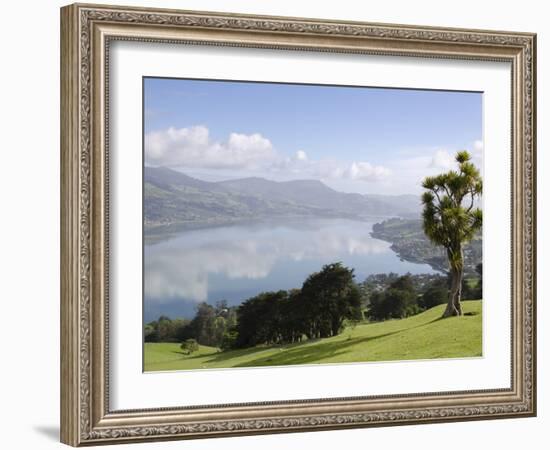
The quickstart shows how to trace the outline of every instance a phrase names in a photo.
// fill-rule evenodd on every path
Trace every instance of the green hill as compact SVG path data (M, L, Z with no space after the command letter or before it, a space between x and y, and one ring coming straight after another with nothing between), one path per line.
M479 357L482 353L482 301L477 301L463 301L464 316L440 319L445 305L440 305L410 318L376 323L365 323L347 329L339 336L283 346L267 346L222 352L215 348L200 346L199 351L191 355L184 355L176 343L146 343L144 351L145 363L145 371L177 370L306 364L404 360L467 357Z
M444 272L448 270L448 259L445 251L443 247L434 244L428 239L423 230L422 222L421 218L413 219L392 218L379 223L374 224L371 233L372 237L392 243L391 248L401 259L412 262L429 264L435 269ZM481 231L478 231L472 240L464 245L464 255L465 273L472 275L476 275L476 266L482 262L482 236Z
M418 215L420 206L417 197L409 195L392 196L388 195L367 195L339 192L317 180L274 181L261 178L250 178L212 182L200 180L167 168L146 167L144 169L144 220L145 230L149 233L169 232L175 229L200 228L211 226L277 218L351 218L359 220L375 217L385 217L414 213Z

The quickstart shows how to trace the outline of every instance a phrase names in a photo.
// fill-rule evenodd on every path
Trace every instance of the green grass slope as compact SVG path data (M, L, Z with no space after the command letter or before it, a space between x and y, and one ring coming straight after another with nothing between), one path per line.
M145 360L145 371L156 371L285 365L404 360L482 356L482 301L463 301L465 316L440 319L445 305L440 305L413 317L376 323L365 323L347 329L339 336L283 346L267 346L222 352L213 347L200 346L199 350L191 355L184 355L176 343L146 343L144 352Z

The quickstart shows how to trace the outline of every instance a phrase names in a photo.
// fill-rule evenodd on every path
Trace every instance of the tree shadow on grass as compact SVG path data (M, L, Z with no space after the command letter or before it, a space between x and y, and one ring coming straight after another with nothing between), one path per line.
M260 352L272 350L278 348L282 350L280 353L271 354L238 364L231 367L246 367L269 366L320 363L323 359L333 358L345 354L350 347L371 342L390 336L395 335L409 331L413 329L424 327L443 319L441 317L415 326L377 335L333 342L320 340L314 340L320 345L308 345L304 346L302 342L283 347L279 346L272 346L261 348L257 347L218 353L211 359L204 362L208 364L222 364L226 361L237 357ZM304 341L309 342L313 343L313 341Z
M210 355L203 355L199 357L205 357L212 356L212 358L205 361L206 364L217 363L222 363L225 361L247 356L250 354L254 354L261 353L267 351L279 349L284 351L288 351L288 346L274 345L268 346L259 346L235 350L223 351L222 352ZM239 367L237 366L231 366L234 367Z
M243 356L245 356L249 353L254 353L260 351L260 349L264 350L268 350L274 348L278 348L278 346L266 346L265 348L257 347L240 349L236 350L230 350L224 351L220 350L216 352L209 353L195 354L190 355L178 350L172 350L171 353L177 354L183 356L187 360L192 360L211 357L217 358L221 358L221 360L231 359ZM209 363L213 361L212 358L211 360L205 361L205 363Z
M271 354L235 365L234 367L246 367L263 366L286 365L316 363L325 359L345 354L349 347L383 338L400 332L400 331L355 339L332 342L327 342L317 341L321 345L299 345L294 348L281 349L280 353ZM208 361L208 363L222 363L226 360L231 359L235 356L223 353ZM258 350L252 349L248 349L250 353L254 353ZM278 347L269 347L264 350L272 350Z
M349 347L375 340L395 333L390 333L374 337L367 337L349 340L333 342L327 342L320 345L310 346L288 350L283 352L262 357L236 365L235 367L262 366L271 365L288 365L299 364L318 363L323 360L345 354Z
M263 346L225 351L209 354L186 355L182 350L172 350L171 353L181 355L186 360L193 360L204 359L204 365L214 364L223 366L224 362L238 358L262 353L279 349L281 352L257 357L255 359L237 364L229 367L246 367L269 366L319 363L324 359L336 357L345 354L349 347L359 345L426 326L444 319L439 317L430 321L410 327L403 328L390 332L372 336L331 342L326 339L316 339L292 344Z

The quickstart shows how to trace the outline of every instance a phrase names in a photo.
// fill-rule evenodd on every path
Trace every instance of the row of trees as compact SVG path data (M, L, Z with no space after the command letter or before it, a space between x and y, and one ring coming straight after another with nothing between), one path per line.
M237 306L229 307L226 301L220 301L213 306L206 303L197 304L195 317L191 320L170 318L163 316L145 326L145 342L184 342L184 351L195 351L198 344L224 349L250 347L262 344L284 344L298 342L304 339L322 338L339 335L347 323L353 323L365 319L375 321L407 317L447 302L452 282L452 275L427 274L399 276L395 273L370 275L363 283L355 284L353 271L339 263L325 265L321 271L311 274L305 281L301 289L284 290L260 293ZM480 263L476 268L479 278L462 280L462 299L482 299L482 267Z
M261 344L281 344L297 342L305 338L311 339L335 336L343 330L346 321L357 321L363 318L362 308L363 302L361 290L354 280L354 271L338 263L323 266L322 271L311 274L305 281L301 289L283 290L275 292L264 292L245 301L237 307L229 307L226 301L219 302L214 306L204 303L198 305L195 317L191 320L180 319L172 320L165 316L145 325L145 342L184 342L186 351L195 347L193 340L200 344L224 349L249 347Z
M231 330L234 330L237 320L237 314L236 307L228 307L226 300L219 302L214 306L204 302L197 305L195 317L191 320L181 319L176 319L172 320L166 316L162 316L156 321L148 323L145 327L145 342L182 342L193 339L202 345L224 348L230 346L230 339Z
M365 315L368 319L377 321L395 318L403 318L413 315L440 304L444 304L448 302L449 293L453 283L452 275L445 276L441 275L408 275L401 276L392 273L369 276L363 285L365 293L367 307ZM482 264L477 264L476 271L479 275L479 279L471 278L462 280L461 299L466 300L482 299Z
M158 320L147 323L144 328L144 338L145 342L181 342L184 337L183 329L190 323L190 320L184 319L172 319L167 316L163 315L158 318Z
M386 289L373 292L369 297L369 306L366 312L367 317L371 320L384 320L392 318L404 318L418 313L422 310L419 304L419 298L415 290L411 277L407 275L399 277L389 285Z
M354 280L353 270L346 267L339 263L324 265L320 272L314 273L307 278L301 289L262 293L242 303L237 309L236 347L248 347L260 344L281 344L297 342L304 338L311 339L328 337L338 335L343 329L346 321L362 320L362 303L361 292Z

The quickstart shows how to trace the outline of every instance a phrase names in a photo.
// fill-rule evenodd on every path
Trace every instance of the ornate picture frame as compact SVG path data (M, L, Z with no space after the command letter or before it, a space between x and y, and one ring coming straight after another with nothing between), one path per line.
M61 8L61 441L73 446L270 433L535 416L536 409L536 35L529 33L441 28L234 14L75 4ZM129 410L114 410L110 407L109 360L109 207L109 68L110 46L114 41L127 41L318 52L397 56L475 61L503 61L511 64L512 133L511 208L511 384L508 388L317 399L211 405Z

